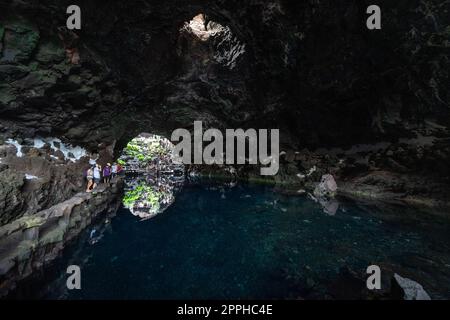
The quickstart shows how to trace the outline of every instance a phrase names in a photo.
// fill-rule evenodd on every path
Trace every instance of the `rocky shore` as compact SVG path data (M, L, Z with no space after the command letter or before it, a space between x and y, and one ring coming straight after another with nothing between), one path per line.
M224 1L188 0L108 2L83 1L83 31L65 29L69 1L50 0L43 2L24 0L0 4L0 294L57 255L67 241L83 229L94 216L109 208L114 209L121 189L120 182L95 194L79 194L84 188L83 173L91 156L103 164L114 160L131 139L144 132L170 137L173 130L180 128L192 129L193 121L202 121L206 128L275 128L280 130L280 170L276 176L262 178L257 166L190 166L187 174L275 184L277 191L304 196L311 195L326 174L337 183L333 195L442 208L450 208L450 113L448 41L450 29L448 20L449 6L431 0L389 3L383 0L383 31L370 33L363 24L367 7L360 1L350 0L343 4L327 1ZM327 203L327 210L332 212L334 203Z
M79 192L69 199L32 215L22 217L0 227L0 297L5 295L14 287L16 282L27 277L55 259L68 242L75 237L90 224L95 217L101 214L115 213L120 203L120 196L122 192L122 180L114 180L110 187L101 186L92 193Z
M446 209L450 208L450 186L448 160L450 156L450 132L445 128L438 128L430 126L415 133L415 138L398 140L394 142L383 142L372 144L356 145L346 148L324 148L313 150L304 149L298 151L287 148L281 152L280 161L280 169L277 175L264 177L259 174L259 168L252 166L189 166L188 174L214 178L219 177L230 179L238 179L251 182L273 184L279 192L300 195L312 194L324 175L332 175L338 186L335 194L361 200L387 202L424 207Z
M81 147L69 145L57 138L22 138L17 137L13 139L6 139L0 146L0 297L7 294L10 289L14 288L16 282L26 278L56 258L66 244L88 226L96 216L117 210L123 192L122 179L117 179L108 187L101 185L91 193L85 193L85 180L82 174L88 165L90 157L94 157L103 162L110 161L112 155L105 150L94 156Z

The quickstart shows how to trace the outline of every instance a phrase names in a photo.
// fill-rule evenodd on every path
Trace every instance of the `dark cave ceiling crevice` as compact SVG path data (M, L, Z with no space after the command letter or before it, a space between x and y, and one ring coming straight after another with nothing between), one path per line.
M94 149L100 143L121 143L142 131L149 131L169 136L172 129L192 126L193 120L202 120L211 127L279 127L283 143L295 147L316 147L324 145L346 145L403 136L409 132L408 128L430 117L444 125L448 124L448 69L447 49L444 36L448 26L448 7L439 7L442 1L430 0L426 3L440 29L429 21L430 12L421 12L424 4L418 1L396 2L380 1L383 10L383 32L371 33L364 29L365 5L362 1L349 0L342 3L309 1L292 3L287 1L125 1L81 1L83 27L79 33L80 66L61 62L60 52L63 47L57 29L65 24L65 8L70 1L30 1L3 3L2 17L8 37L19 36L15 26L20 16L35 26L26 31L28 35L38 34L38 41L25 59L18 61L0 61L0 67L13 71L3 84L0 117L6 135L56 134ZM177 56L181 26L199 13L204 13L208 19L229 27L234 35L246 45L246 53L232 71L215 64L197 59L209 60L208 46L186 51L190 56ZM11 44L2 41L3 51ZM186 69L194 75L186 78ZM413 37L411 30L421 30Z

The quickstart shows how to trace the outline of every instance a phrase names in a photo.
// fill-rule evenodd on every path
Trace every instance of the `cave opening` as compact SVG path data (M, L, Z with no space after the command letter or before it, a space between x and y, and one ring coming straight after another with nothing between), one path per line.
M123 205L134 215L145 220L151 218L164 211L174 202L176 193L184 182L184 165L174 163L173 145L169 139L159 135L146 133L142 133L137 136L128 142L117 161L117 163L123 167L125 175L124 194L122 201Z
M450 260L448 213L450 183L449 60L444 52L448 45L448 9L426 3L398 1L383 8L383 30L366 31L364 4L354 0L342 5L327 1L207 1L203 0L133 1L80 1L83 22L81 31L66 30L66 1L47 0L39 4L32 0L2 2L0 13L0 235L0 295L52 259L77 235L80 239L64 263L81 263L92 259L83 269L83 292L62 292L64 298L277 298L310 299L327 298L388 298L370 294L353 286L347 275L365 275L365 267L375 262L422 284L433 298L449 297L448 267ZM222 164L174 166L169 134L180 127L192 132L195 121L201 121L206 129L280 129L279 171L276 176L262 179L259 167ZM89 176L81 174L94 164L113 168L118 163L125 168L119 179L101 183L95 192L84 192ZM97 245L86 250L84 239L95 235L89 245L99 242L102 231L114 230ZM65 288L65 278L58 276L55 287ZM107 218L115 217L92 227L95 217ZM131 276L117 276L124 270L132 270ZM60 298L60 290L53 290L51 296ZM39 288L51 288L49 281Z
M195 36L202 41L208 41L211 36L212 36L221 28L221 24L219 28L215 28L211 25L211 21L207 22L206 17L204 13L200 13L195 16L190 21L186 22L180 31L185 30L191 33Z
M233 31L230 26L216 21L204 13L199 13L190 20L185 21L179 30L179 35L177 53L179 57L183 60L187 59L198 62L202 67L214 65L223 67L225 69L231 70L235 69L238 64L242 59L246 52L246 46L244 42L239 39Z

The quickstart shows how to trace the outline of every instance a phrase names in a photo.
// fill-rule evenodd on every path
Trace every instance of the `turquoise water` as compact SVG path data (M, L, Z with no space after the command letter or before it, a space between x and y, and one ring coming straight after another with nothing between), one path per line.
M342 199L328 208L304 196L288 196L277 193L270 187L246 185L237 185L232 187L202 183L184 186L171 206L154 218L143 221L122 207L114 217L100 220L88 229L73 243L64 250L64 254L39 278L21 285L13 296L17 298L82 299L197 299L211 298L310 299L365 298L359 288L366 283L354 278L364 277L367 266L377 263L386 273L395 272L419 282L434 299L450 298L450 222L444 218L407 208L365 205ZM72 264L80 265L82 289L69 291L65 287L67 266ZM95 237L90 236L95 228Z

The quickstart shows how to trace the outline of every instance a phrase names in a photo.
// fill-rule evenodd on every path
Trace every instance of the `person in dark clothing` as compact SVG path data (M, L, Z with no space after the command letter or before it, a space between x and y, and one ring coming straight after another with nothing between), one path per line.
M110 163L106 163L108 164L103 168L103 181L105 184L109 184L111 179L111 167Z

